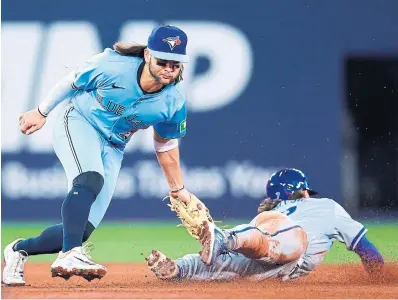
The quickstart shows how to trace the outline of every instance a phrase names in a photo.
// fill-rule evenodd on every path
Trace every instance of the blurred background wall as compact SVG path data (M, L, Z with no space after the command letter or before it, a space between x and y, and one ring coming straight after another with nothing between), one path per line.
M60 218L60 207L67 190L64 172L53 151L51 141L51 125L56 111L49 117L47 125L40 132L28 137L19 132L17 119L19 114L35 107L59 79L90 56L112 45L117 40L145 43L152 28L159 24L170 23L181 27L189 35L188 50L192 61L186 66L184 79L188 90L189 113L186 136L181 142L181 153L187 187L206 202L216 218L250 218L254 216L258 203L265 195L265 183L272 172L281 167L301 168L308 175L312 188L344 205L354 215L392 213L398 205L398 0L375 1L366 0L338 1L210 1L144 0L86 1L6 0L2 2L1 133L2 157L2 220L51 220ZM153 152L151 129L136 134L128 146L116 193L105 219L163 219L175 217L161 200L168 190Z

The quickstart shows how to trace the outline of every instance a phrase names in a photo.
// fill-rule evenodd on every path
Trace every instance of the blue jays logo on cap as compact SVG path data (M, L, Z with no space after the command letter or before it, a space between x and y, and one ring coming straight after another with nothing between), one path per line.
M188 38L184 31L174 26L168 25L162 25L164 26L159 26L153 29L148 39L148 48L152 56L160 59L167 60L171 60L181 62L189 62L189 57L186 53L186 49Z
M180 45L181 43L181 39L180 41L179 36L175 37L170 37L163 39L163 41L169 44L171 50L173 50L175 46Z

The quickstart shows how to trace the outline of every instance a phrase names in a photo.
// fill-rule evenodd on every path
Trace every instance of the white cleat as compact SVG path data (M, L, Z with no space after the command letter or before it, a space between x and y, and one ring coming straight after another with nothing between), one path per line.
M14 251L13 248L14 245L24 239L17 239L11 243L6 246L4 250L4 255L5 267L3 271L3 283L7 285L14 286L21 286L25 285L24 272L24 265L28 257L26 251Z
M159 279L166 280L175 280L179 278L179 269L177 263L173 260L167 257L161 252L156 250L152 250L151 254L145 259L149 268Z
M52 277L61 277L67 280L73 275L80 276L89 281L97 278L100 279L107 274L107 268L90 260L91 258L83 247L76 247L64 253L61 251L55 261L51 266Z

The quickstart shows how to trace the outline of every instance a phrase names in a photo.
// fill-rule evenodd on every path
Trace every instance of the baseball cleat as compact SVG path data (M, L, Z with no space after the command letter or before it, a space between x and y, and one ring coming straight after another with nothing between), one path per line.
M105 267L90 260L92 259L88 255L83 247L76 247L64 253L61 251L55 261L51 266L51 271L52 277L59 277L63 278L67 280L72 276L76 275L82 277L87 280L90 281L97 278L100 279L106 275L107 271L106 267Z
M156 250L152 250L151 254L145 259L149 268L159 279L166 280L170 280L177 279L179 275L179 268L176 262L169 258L168 258L161 252Z
M27 253L24 251L14 251L13 246L23 239L17 239L11 243L6 246L4 250L4 257L5 267L3 271L3 283L7 285L14 286L21 286L25 285L24 272L24 265L28 257Z
M231 250L227 246L228 238L224 231L220 229L211 222L205 221L201 226L199 238L202 245L202 248L199 254L200 254L201 260L207 265L212 265L218 256L222 254L229 253Z

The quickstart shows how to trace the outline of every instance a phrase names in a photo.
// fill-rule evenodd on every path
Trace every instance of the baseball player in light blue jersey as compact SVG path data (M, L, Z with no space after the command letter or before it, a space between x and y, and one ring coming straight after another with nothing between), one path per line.
M47 228L37 237L26 239L19 239L9 244L4 251L6 265L3 274L3 282L10 285L25 285L24 264L28 255L60 253L51 267L52 276L59 276L66 279L74 275L81 276L88 280L103 277L107 271L105 267L96 263L91 260L82 244L100 223L104 216L112 198L123 158L125 146L136 131L153 126L154 132L154 146L158 160L168 182L171 196L177 197L186 202L190 199L190 194L184 187L182 174L180 170L178 140L186 134L186 97L182 84L183 63L187 63L189 58L186 52L187 36L181 29L168 25L154 28L148 39L148 45L116 43L114 47L90 58L82 67L63 78L40 104L38 108L21 115L19 119L20 128L23 133L29 135L40 129L46 123L46 118L57 105L64 101L70 101L65 110L59 115L53 130L53 143L55 151L66 172L69 192L64 200L61 211L62 223Z
M349 251L354 251L359 255L366 270L371 275L380 273L384 263L383 258L377 249L366 237L367 229L360 223L352 219L342 206L331 199L325 198L311 198L317 193L310 189L306 176L298 169L284 169L274 173L270 178L267 184L267 198L259 205L259 214L248 224L244 224L228 230L219 229L213 223L205 222L202 227L201 238L202 248L200 254L190 254L174 261L168 258L159 251L153 250L147 259L148 265L159 279L222 280L245 278L253 280L263 280L269 278L278 278L282 280L290 280L309 274L320 263L335 241L343 242Z

